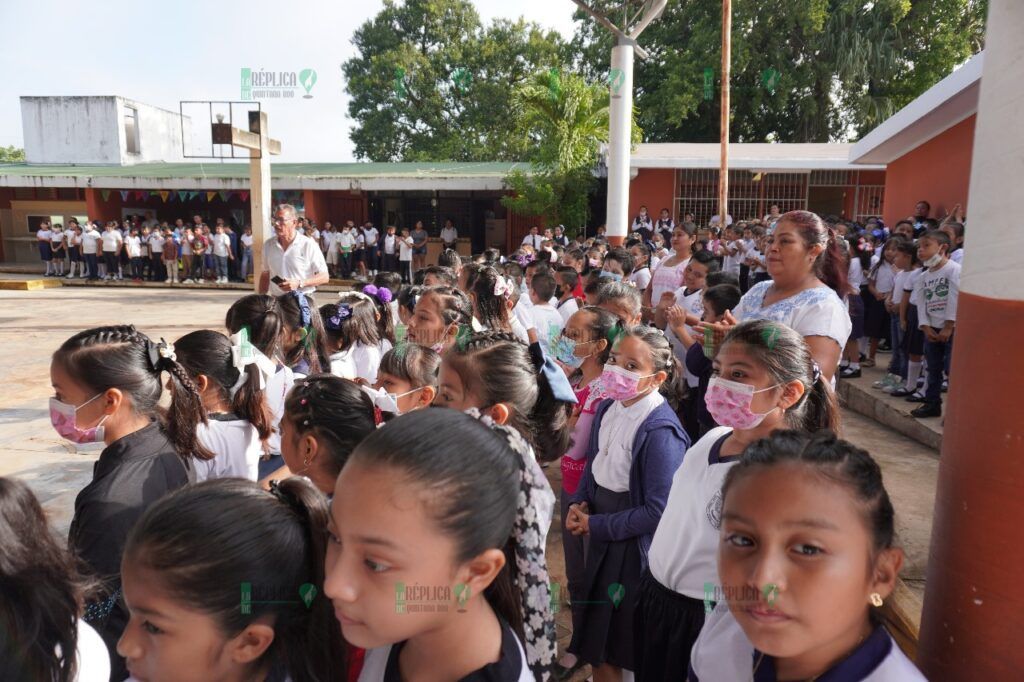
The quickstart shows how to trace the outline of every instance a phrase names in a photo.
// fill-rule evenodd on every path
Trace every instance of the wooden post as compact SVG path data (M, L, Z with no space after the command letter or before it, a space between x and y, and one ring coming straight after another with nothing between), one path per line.
M723 231L727 224L728 204L728 174L730 98L731 26L731 0L722 0L722 47L721 80L720 155L719 195L720 227Z

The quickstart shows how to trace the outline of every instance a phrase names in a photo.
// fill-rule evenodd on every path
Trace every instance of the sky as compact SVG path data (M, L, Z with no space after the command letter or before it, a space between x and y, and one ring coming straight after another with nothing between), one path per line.
M260 100L268 114L270 135L282 141L283 153L274 161L293 162L354 161L341 64L356 53L350 40L356 28L377 14L384 4L379 0L293 0L287 3L270 0L179 0L169 3L146 0L107 0L98 4L67 0L0 0L0 25L5 28L0 54L4 75L0 82L0 146L24 146L19 96L118 95L178 112L180 100L241 100L240 69L297 72L311 67L318 75L309 100L298 96L284 100ZM473 0L485 24L495 17L526 18L571 37L573 29L571 0Z

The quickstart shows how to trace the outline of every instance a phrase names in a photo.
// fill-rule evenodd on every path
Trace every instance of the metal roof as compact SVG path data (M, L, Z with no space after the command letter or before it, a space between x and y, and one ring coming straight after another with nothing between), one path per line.
M275 163L270 166L275 189L320 189L373 190L403 189L504 190L504 178L515 169L530 173L531 165L527 163L475 162L352 163ZM203 163L159 163L124 166L98 165L52 165L0 164L0 186L27 187L88 187L110 189L176 189L189 188L217 190L249 190L248 163L225 163L210 161Z
M862 165L853 166L849 159L852 144L842 143L730 143L729 148L729 169L760 171L862 170L871 169ZM638 145L631 157L631 168L697 168L718 169L720 164L720 147L718 143L648 143ZM878 170L884 169L884 165L877 165Z
M977 111L984 56L982 52L973 57L870 132L851 148L849 161L856 164L889 163L966 119Z

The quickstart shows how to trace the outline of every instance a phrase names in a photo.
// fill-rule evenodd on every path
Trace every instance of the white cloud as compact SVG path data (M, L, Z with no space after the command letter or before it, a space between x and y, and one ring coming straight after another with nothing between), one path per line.
M176 111L180 100L239 99L241 67L279 71L317 70L318 79L309 99L261 101L269 116L271 135L281 140L284 152L276 161L352 161L352 146L348 138L350 126L340 64L355 53L350 39L355 29L382 9L383 2L330 2L303 0L287 4L270 0L160 3L150 0L110 0L102 4L52 0L0 3L0 25L21 28L9 31L0 45L0 62L7 67L0 88L0 145L23 144L19 95L119 95ZM572 37L574 4L569 0L523 0L511 3L494 0L476 0L477 9L485 22L497 17L524 17Z

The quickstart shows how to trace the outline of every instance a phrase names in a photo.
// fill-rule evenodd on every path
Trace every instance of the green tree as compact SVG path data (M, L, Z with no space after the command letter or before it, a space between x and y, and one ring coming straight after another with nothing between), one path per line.
M755 0L734 0L733 13L730 138L735 141L823 142L848 139L868 131L982 48L987 0L791 0L767 6ZM639 120L649 142L718 141L720 109L721 0L690 0L670 3L661 17L649 26L639 41L652 54L649 60L636 60L634 79ZM613 40L608 31L581 13L576 14L579 27L573 45L581 69L592 79L607 73ZM712 99L703 98L703 71L710 67L716 76ZM777 82L766 88L772 72L777 72Z
M24 149L11 146L4 147L0 146L0 163L25 163L25 154Z
M356 30L353 39L359 53L342 65L350 101L349 112L355 123L351 133L357 157L380 161L453 160L522 160L527 155L528 137L512 109L513 91L539 68L555 67L565 59L567 47L559 35L530 22L499 19L485 27L469 0L385 0L383 11Z
M513 194L502 198L502 203L517 213L542 216L548 221L565 225L570 232L585 224L588 218L589 196L597 182L593 172L598 162L602 143L607 142L609 133L609 90L607 86L588 83L582 75L557 69L538 72L517 90L514 101L515 117L523 121L531 143L529 159L533 165L531 174L515 171L506 180ZM639 142L640 133L634 122L633 142Z

